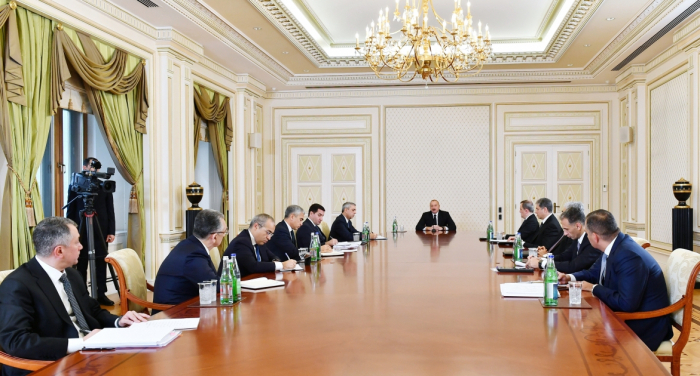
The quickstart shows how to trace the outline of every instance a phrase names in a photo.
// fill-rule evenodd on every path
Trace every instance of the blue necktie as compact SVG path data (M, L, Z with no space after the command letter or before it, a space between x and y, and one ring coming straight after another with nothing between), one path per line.
M602 285L603 285L605 275L606 267L606 263L608 256L608 255L604 253L602 257L601 270L601 272L599 280L599 284Z
M351 221L348 221L347 224L348 229L352 228L351 227Z
M259 262L261 262L261 259L258 245L255 245L255 250L258 263Z

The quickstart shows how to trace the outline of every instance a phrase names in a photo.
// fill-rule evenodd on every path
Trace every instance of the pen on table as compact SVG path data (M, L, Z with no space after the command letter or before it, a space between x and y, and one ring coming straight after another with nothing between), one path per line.
M288 258L289 261L291 259L286 252L285 254Z

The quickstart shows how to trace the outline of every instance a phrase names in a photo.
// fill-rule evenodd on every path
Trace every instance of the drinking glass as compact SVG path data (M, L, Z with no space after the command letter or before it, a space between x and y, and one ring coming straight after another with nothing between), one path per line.
M357 232L353 234L353 241L360 241L361 237L361 233Z
M209 294L210 282L206 281L208 282L204 282L198 283L199 289L200 306L201 305L206 305L210 304L209 298Z
M570 281L569 284L569 296L570 304L573 305L579 305L581 304L582 282L580 281Z
M405 231L404 225L400 225L400 231L403 232Z
M209 300L209 304L213 304L216 302L216 298L218 281L216 280L211 280L209 283L208 294Z
M308 248L299 248L299 252L300 260L299 262L300 264L305 263L305 258L309 255L309 251Z

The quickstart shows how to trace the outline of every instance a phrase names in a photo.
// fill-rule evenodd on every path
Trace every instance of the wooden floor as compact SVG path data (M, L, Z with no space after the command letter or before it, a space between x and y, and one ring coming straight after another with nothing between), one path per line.
M700 376L700 289L696 289L694 295L694 302L695 308L693 314L693 323L689 340L684 350L682 358L681 373L684 376ZM111 307L107 306L101 306L116 315L120 314L120 308L119 304L120 300L118 294L108 295L111 300L115 302L115 306ZM152 292L148 291L148 300L152 302ZM668 367L670 372L670 363L663 363Z

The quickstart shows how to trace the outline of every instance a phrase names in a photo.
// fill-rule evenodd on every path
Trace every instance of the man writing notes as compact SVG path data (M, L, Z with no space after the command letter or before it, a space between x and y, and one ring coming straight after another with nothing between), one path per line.
M308 213L308 218L303 222L302 226L298 229L296 234L299 247L304 248L309 246L311 241L311 235L314 233L318 233L319 238L322 249L322 252L329 252L331 247L339 242L335 239L327 240L325 235L318 226L323 222L323 220L325 213L325 208L319 204L315 203L310 206Z
M296 233L301 226L304 220L304 209L297 205L291 205L286 208L284 219L277 224L275 228L274 236L270 238L267 246L278 259L283 260L293 259L299 261L300 259L298 248L299 248Z
M592 246L600 250L605 250L603 254L590 269L570 274L559 273L559 279L562 284L571 281L583 281L583 290L590 291L613 311L632 312L654 311L669 306L669 298L663 273L655 259L629 236L621 233L612 214L605 210L597 210L587 215L586 228L588 237ZM672 338L673 332L669 315L663 317L626 321L626 323L652 351L657 350L661 342Z
M536 201L535 209L535 213L542 222L537 231L532 242L525 242L524 246L528 248L535 248L539 246L543 246L548 250L563 237L563 231L557 218L552 214L553 204L551 200L547 198L541 198ZM553 254L557 254L564 251L557 248L553 250Z
M292 259L281 262L265 245L274 234L274 218L266 214L258 214L251 221L248 229L243 231L231 241L224 254L226 256L236 255L236 260L239 267L242 277L256 273L263 273L286 269L293 269L296 265L296 261ZM218 273L220 275L223 265L219 264ZM285 234L279 234L278 236L285 236Z
M527 243L531 243L535 240L535 236L539 228L539 223L535 214L534 213L534 206L531 200L524 200L520 202L520 207L519 211L523 221L517 232L520 233L522 240ZM515 240L515 236L512 236L508 239L512 241Z
M201 211L196 215L193 227L193 235L177 244L168 255L159 268L154 285L154 302L161 304L177 304L198 296L199 292L198 283L217 279L215 267L210 257L209 250L220 245L228 230L223 214L213 210L206 209Z
M350 201L343 204L341 214L336 218L331 227L330 237L336 239L340 242L344 242L353 241L353 234L359 231L354 228L351 221L354 217L356 213L356 205ZM373 231L370 235L370 239L375 239L377 235Z
M561 221L560 223L565 236L572 240L571 244L565 249L563 253L559 254L554 257L555 264L557 271L564 273L572 273L588 269L593 265L602 254L602 252L594 248L590 242L584 228L586 218L582 203L578 202L570 202L560 216ZM547 260L539 258L535 256L528 257L527 267L545 269ZM556 247L563 246L561 244Z
M36 251L36 256L12 272L0 286L0 345L5 352L16 357L39 360L57 360L68 354L82 349L84 341L105 327L125 327L137 322L147 321L148 315L130 311L122 317L113 315L101 308L99 302L88 295L79 272L71 267L77 264L82 247L77 226L72 220L60 217L50 217L41 221L34 229L32 238ZM6 366L2 366L2 375L24 375L30 372Z
M449 213L445 211L441 211L439 202L433 199L430 203L430 211L424 213L416 226L416 231L426 230L427 231L447 231L449 230L456 231L456 226Z

